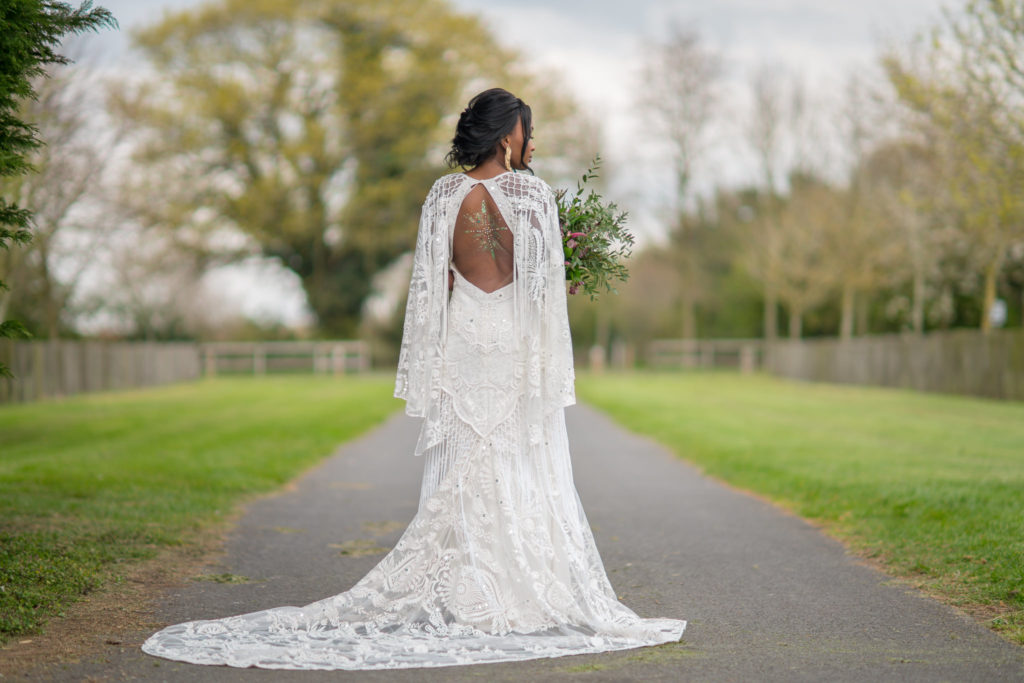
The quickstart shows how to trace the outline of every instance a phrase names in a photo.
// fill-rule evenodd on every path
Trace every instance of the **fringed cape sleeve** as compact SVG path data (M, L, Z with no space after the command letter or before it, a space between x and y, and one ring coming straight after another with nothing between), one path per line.
M443 355L442 334L446 321L448 293L447 288L447 265L450 257L447 230L448 208L451 182L448 175L435 182L425 199L421 212L413 261L394 395L406 401L405 412L410 416L427 418L427 424L437 425ZM418 444L417 454L423 452Z
M566 304L564 258L556 204L550 187L538 178L524 174L505 174L482 182L497 203L514 234L514 333L517 344L516 358L521 363L522 425L531 448L541 447L544 418L554 410L575 403L572 349ZM447 322L449 245L448 232L465 195L474 183L462 174L452 174L436 181L423 205L414 255L394 395L406 401L405 413L425 419L415 453L419 455L442 439L439 409Z

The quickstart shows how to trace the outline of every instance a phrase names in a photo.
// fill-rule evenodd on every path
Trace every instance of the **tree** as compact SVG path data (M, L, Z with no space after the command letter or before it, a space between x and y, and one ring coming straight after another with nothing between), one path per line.
M936 147L925 140L905 136L892 139L876 146L866 155L856 172L868 186L870 219L885 228L894 239L887 240L883 253L882 270L889 273L889 284L897 290L904 285L909 286L909 303L905 308L907 322L911 330L919 334L923 333L928 319L928 307L936 298L935 293L943 278L942 267L944 255L952 252L956 239L956 231L950 229L950 216L946 208L946 194L943 190ZM896 313L904 308L900 303L903 297L898 295Z
M111 239L103 259L105 266L96 273L89 289L79 294L76 312L83 324L105 335L150 341L188 339L211 330L210 319L219 316L224 320L224 306L218 305L216 293L204 285L201 266L193 254L178 247L165 232L153 230L140 230L138 226L128 223L108 226Z
M803 335L803 316L807 311L823 302L831 295L834 284L834 274L830 267L826 242L831 226L841 222L842 193L811 175L796 173L790 178L790 193L787 201L778 210L778 248L779 260L784 266L779 272L777 288L780 301L786 305L789 315L789 338L798 339Z
M720 96L717 83L722 71L721 59L702 44L699 35L678 26L671 26L667 40L653 47L645 64L643 81L645 88L640 100L652 123L652 130L665 145L671 156L673 192L670 203L673 250L681 278L681 298L684 338L696 338L696 305L707 296L706 278L702 272L699 244L701 238L697 224L687 218L695 170L706 150L711 122Z
M806 101L803 83L787 76L780 65L768 65L754 73L749 83L753 99L752 115L746 130L747 140L757 159L762 190L758 195L758 219L748 226L758 232L751 234L745 256L749 271L762 282L764 293L764 338L769 341L776 339L778 324L778 304L788 265L784 260L782 249L783 236L781 183L795 170L799 173L807 173L797 152L797 141L806 134Z
M833 274L840 296L840 337L847 340L855 333L868 334L868 307L871 295L885 285L891 276L891 266L886 257L887 247L893 243L887 224L880 220L876 210L878 185L871 182L870 174L863 173L864 161L875 143L874 137L881 128L879 112L873 109L864 83L855 76L848 81L840 117L836 127L841 133L842 144L850 160L850 171L835 219L825 224L825 253L828 258L827 271Z
M116 21L107 9L92 7L88 0L76 9L65 3L51 0L6 0L0 11L0 65L0 177L16 177L31 171L25 156L43 144L35 127L20 119L20 102L36 96L33 78L44 75L46 65L68 63L67 58L57 53L56 49L65 35L117 26ZM30 241L31 212L0 196L0 248L7 250L12 245L25 244ZM24 327L17 322L0 319L0 338L24 334ZM10 370L0 362L0 376L10 377ZM7 286L0 280L0 291Z
M33 239L25 248L0 253L0 276L12 284L13 289L0 292L0 321L12 311L31 328L44 331L49 338L56 338L60 334L69 299L73 296L83 272L94 259L106 222L95 219L101 212L102 192L97 190L116 147L117 130L110 130L95 120L98 107L94 96L98 89L98 78L67 67L58 67L44 77L37 77L36 98L24 102L24 119L34 125L47 144L31 152L28 158L36 172L0 181L0 191L17 198L19 203L33 208Z
M442 0L323 2L315 0L222 0L195 10L168 15L161 23L139 33L135 40L162 78L114 99L117 111L136 126L140 142L137 160L149 170L150 185L132 193L145 204L132 210L147 223L174 232L211 260L229 260L254 250L296 272L323 334L353 335L374 276L410 247L423 197L439 171L443 147L469 89L499 80L514 90L530 79L508 72L514 55L497 49L479 20L453 12ZM227 229L248 237L248 247L226 252L219 237ZM152 179L174 178L174 193L155 192Z
M589 302L583 297L575 297L570 300L570 312L575 313L584 308L591 312L596 324L599 309L608 309L611 324L626 340L637 345L641 358L645 355L648 343L657 336L675 336L678 332L673 319L678 312L679 270L666 250L650 247L631 258L631 277L619 286L620 294L605 301Z
M941 174L950 214L956 215L966 243L971 244L971 261L977 261L983 283L980 325L983 332L988 332L997 283L1010 249L1024 238L1024 198L1019 191L1024 184L1024 56L1024 3L1019 0L974 0L968 2L963 15L946 14L944 25L935 28L928 42L919 43L908 56L890 52L883 61L890 81L900 101L912 115L917 134L934 139L939 154Z

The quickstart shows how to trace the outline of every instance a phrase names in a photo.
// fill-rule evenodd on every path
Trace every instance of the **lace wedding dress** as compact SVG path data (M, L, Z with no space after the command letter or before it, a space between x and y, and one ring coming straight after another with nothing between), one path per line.
M394 548L350 590L301 607L285 606L230 617L177 624L152 635L141 648L149 654L194 663L282 669L391 669L511 661L632 648L679 640L686 621L641 618L618 601L609 583L573 483L563 408L575 401L560 233L550 187L531 175L507 173L481 182L459 173L443 177L433 187L424 206L417 243L395 393L406 400L407 413L425 418L415 453L426 457L418 512ZM449 295L448 270L455 276Z

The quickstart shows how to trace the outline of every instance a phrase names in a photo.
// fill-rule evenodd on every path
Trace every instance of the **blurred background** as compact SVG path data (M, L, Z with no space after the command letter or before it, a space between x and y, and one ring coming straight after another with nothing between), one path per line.
M62 657L140 642L122 634L153 626L146 595L209 551L239 503L278 488L401 408L391 393L421 204L443 165L459 114L474 93L498 85L515 92L534 107L536 173L555 188L573 188L598 153L604 162L591 188L626 212L637 241L617 293L569 296L579 398L741 491L756 492L840 539L856 554L955 606L1018 645L1024 638L1024 0L181 0L99 0L83 25L84 1L5 0L0 11L0 646L0 656L65 668ZM340 524L329 554L363 541L382 554L391 541ZM702 521L700 497L679 502L677 522ZM762 586L769 570L742 559L750 586ZM29 98L23 77L39 61L48 65ZM331 482L332 496L365 489L369 483ZM573 448L574 465L595 467L586 450ZM885 655L873 634L864 661ZM42 44L74 60L40 59ZM217 574L190 578L233 582L246 576ZM303 528L272 527L299 543Z
M533 105L538 149L533 168L554 187L572 187L597 153L604 160L595 189L627 211L638 241L619 295L570 297L570 317L580 367L735 367L816 379L904 385L1019 398L1023 393L1024 234L1024 9L1021 2L912 0L849 3L802 0L485 2L481 0L108 0L121 29L71 39L61 48L75 63L51 69L23 110L47 145L32 156L35 173L0 180L1 194L34 212L33 241L0 252L0 320L21 320L33 340L0 340L0 358L16 376L0 382L0 400L20 400L232 372L349 371L391 367L396 359L420 204L442 165L458 114L472 94L497 84Z

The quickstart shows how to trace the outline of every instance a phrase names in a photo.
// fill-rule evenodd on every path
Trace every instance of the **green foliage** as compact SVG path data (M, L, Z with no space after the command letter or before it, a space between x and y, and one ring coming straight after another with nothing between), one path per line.
M391 395L391 377L291 377L220 379L138 391L95 394L67 400L0 406L0 433L4 434L0 458L0 628L0 640L37 630L46 619L80 596L105 584L128 562L152 556L168 546L189 546L197 531L222 518L249 495L274 489L333 451L338 444L372 427L399 407Z
M26 244L31 241L32 236L30 231L31 213L26 209L22 209L15 205L10 203L4 198L0 196L0 248L7 249L12 244ZM14 169L19 171L24 167L15 165ZM8 288L0 281L0 289Z
M0 322L0 338L10 338L21 337L26 338L31 336L21 323L17 321L9 320ZM0 367L0 376L11 376L5 374L6 368Z
M116 27L117 23L108 10L101 8L92 8L92 2L86 1L76 9L66 3L52 0L6 0L0 10L0 134L0 177L13 177L29 172L31 168L26 159L27 155L44 143L38 139L36 127L21 120L19 109L22 101L36 96L32 80L44 76L48 65L68 63L69 59L55 52L64 36L107 27ZM31 240L31 212L0 196L0 249L8 249L13 245L25 244ZM24 327L12 321L0 322L0 338L28 335ZM11 377L9 369L0 362L0 377ZM7 288L0 280L0 291Z
M563 188L555 192L566 263L566 279L570 283L569 294L576 294L580 287L594 300L602 287L608 292L616 292L612 284L612 280L627 281L629 273L623 261L630 255L634 241L633 235L626 227L627 212L619 212L616 204L604 202L599 194L584 187L588 181L598 177L597 171L601 163L598 155L577 184L576 192L571 195Z
M152 171L152 184L135 192L152 224L184 235L231 226L251 237L265 257L275 258L299 276L323 334L353 335L375 274L413 246L421 204L433 180L442 172L440 151L451 136L449 115L464 106L468 89L484 81L516 85L529 80L513 73L514 55L499 48L479 19L456 12L445 0L362 0L327 4L314 0L221 0L171 15L136 36L136 42L157 69L164 85L151 84L129 96L119 95L117 107L124 120L134 123L148 141L138 160ZM199 248L212 252L222 248L212 240ZM197 217L196 206L203 206L205 217ZM168 193L169 177L176 191Z
M1020 191L1024 178L1024 4L1019 0L969 0L961 11L946 10L942 23L933 28L927 40L921 40L905 55L892 51L882 59L888 79L901 105L910 116L914 132L935 153L938 181L909 194L915 205L935 205L941 218L956 223L972 262L969 267L985 281L979 318L982 330L987 330L1000 276L1021 236L1021 226L1024 222L1024 196Z
M789 381L768 376L697 372L682 374L642 374L580 378L577 385L580 396L609 412L626 426L658 440L710 473L736 486L764 494L806 518L817 520L863 553L884 563L896 574L913 577L927 589L967 608L980 605L1005 617L998 626L1010 638L1024 639L1024 624L1009 617L1024 610L1024 449L1024 404L879 388Z

